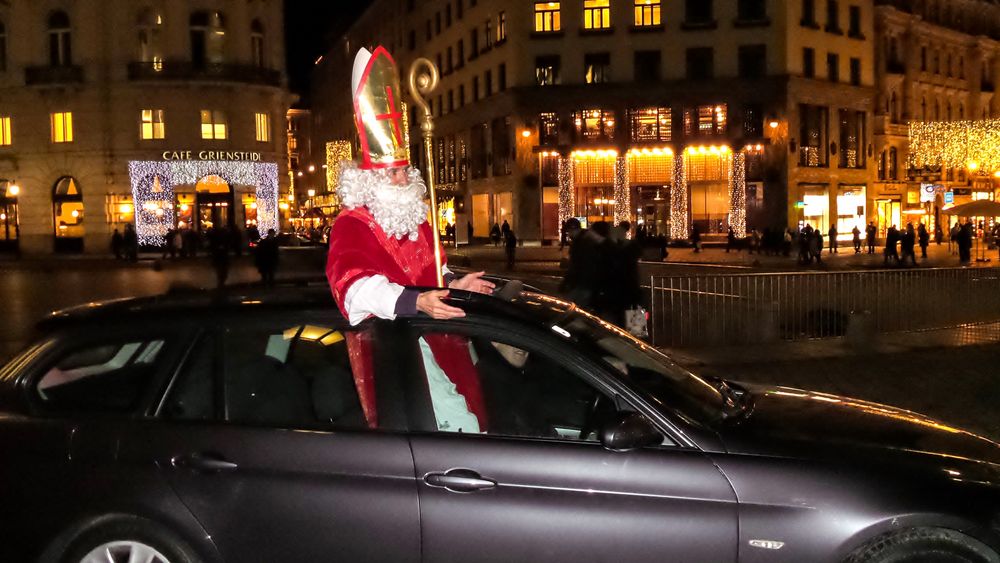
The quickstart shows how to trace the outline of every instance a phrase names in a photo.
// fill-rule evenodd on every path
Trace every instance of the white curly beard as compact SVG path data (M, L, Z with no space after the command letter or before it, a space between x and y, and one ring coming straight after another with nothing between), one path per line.
M389 235L399 239L406 237L413 241L417 240L420 226L427 220L429 207L425 200L426 186L418 171L412 168L408 171L408 182L403 185L394 185L389 178L389 171L385 169L365 170L358 168L356 164L350 163L343 166L337 192L342 204L347 208L367 207L380 227Z

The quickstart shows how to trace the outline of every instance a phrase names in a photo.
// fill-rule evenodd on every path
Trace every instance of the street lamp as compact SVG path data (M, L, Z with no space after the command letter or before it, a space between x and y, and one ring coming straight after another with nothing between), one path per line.
M8 188L7 193L11 196L15 196L15 197L19 194L20 190L20 187L16 184L11 184Z

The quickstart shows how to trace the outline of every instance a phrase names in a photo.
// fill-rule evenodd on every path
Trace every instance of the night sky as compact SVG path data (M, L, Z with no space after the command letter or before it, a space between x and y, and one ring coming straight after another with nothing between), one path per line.
M314 61L325 52L332 39L343 33L371 2L370 0L285 0L286 20L286 34L289 78L291 91L302 96L302 101L296 106L303 107L308 105L309 73Z

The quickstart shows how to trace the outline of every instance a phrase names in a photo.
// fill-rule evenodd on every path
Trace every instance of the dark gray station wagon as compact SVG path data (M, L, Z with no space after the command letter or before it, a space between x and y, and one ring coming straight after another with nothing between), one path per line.
M759 387L699 377L675 365L668 357L565 302L529 292L503 299L453 292L451 302L467 311L467 318L443 322L422 317L347 326L324 287L299 287L260 295L251 290L117 302L60 313L42 324L42 336L0 372L0 562L138 563L387 561L748 562L1000 562L1000 445L911 412L857 400L796 389ZM459 353L466 377L452 385L429 343L446 341Z

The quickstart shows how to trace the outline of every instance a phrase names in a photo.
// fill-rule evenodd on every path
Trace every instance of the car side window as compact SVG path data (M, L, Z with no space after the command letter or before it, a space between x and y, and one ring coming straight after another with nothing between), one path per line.
M562 439L574 441L597 441L597 425L614 407L614 402L570 369L542 351L530 350L512 345L499 338L440 333L425 333L418 338L424 375L427 379L431 403L438 431L475 433L521 437Z
M169 392L160 416L173 420L206 421L215 417L215 359L216 339L209 334L201 339L181 366L177 378Z
M333 326L274 321L234 326L224 336L224 400L227 421L283 428L320 428L361 429L378 427L372 371L374 344L369 330L351 331Z
M155 376L158 368L157 361L162 357L166 342L164 339L146 339L133 337L106 341L70 348L60 355L38 380L35 388L38 396L47 409L55 411L74 411L119 413L134 410Z

